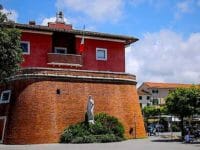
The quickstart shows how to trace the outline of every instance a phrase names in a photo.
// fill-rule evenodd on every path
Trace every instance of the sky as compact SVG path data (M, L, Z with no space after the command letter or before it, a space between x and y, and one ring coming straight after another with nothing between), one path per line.
M183 83L200 84L200 0L0 0L0 4L2 4L4 8L4 12L9 14L9 18L19 23L27 23L31 20L35 20L37 24L45 25L50 21L54 21L56 12L59 11L63 11L65 16L65 22L72 24L74 29L82 29L85 24L86 30L131 36L139 38L140 40L126 48L126 73L136 74L138 85L144 82L164 82Z

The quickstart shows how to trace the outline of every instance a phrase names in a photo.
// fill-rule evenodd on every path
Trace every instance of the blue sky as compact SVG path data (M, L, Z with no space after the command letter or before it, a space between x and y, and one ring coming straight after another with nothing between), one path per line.
M29 20L35 20L39 24L44 24L55 19L55 13L60 10L64 12L66 20L73 25L74 28L81 29L85 24L87 30L134 36L141 40L126 49L126 71L130 73L136 74L139 83L146 81L165 82L198 83L200 83L200 67L198 67L200 63L200 0L0 0L0 4L4 5L4 12L12 12L11 18L20 23L28 23Z

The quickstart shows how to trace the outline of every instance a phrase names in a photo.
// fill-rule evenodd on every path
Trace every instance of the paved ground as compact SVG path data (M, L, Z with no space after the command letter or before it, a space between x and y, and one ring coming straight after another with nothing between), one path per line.
M164 135L160 135L162 136L150 137L145 139L129 140L121 142L114 143L96 144L45 144L25 145L4 145L0 144L0 150L159 150L200 150L200 145L199 143L189 144L185 144L181 142L173 141L172 142L171 137Z

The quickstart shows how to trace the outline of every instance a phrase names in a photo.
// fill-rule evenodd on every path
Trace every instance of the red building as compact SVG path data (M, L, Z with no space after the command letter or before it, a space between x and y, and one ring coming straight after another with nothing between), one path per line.
M19 24L15 23L15 27L22 31L21 41L21 45L23 52L24 61L21 65L21 69L18 74L12 77L7 85L1 85L0 88L1 97L0 102L0 141L9 144L49 143L55 142L59 142L59 137L65 127L83 120L86 108L86 104L88 95L92 95L95 101L95 113L104 112L117 117L122 122L125 127L125 136L128 138L141 137L145 136L144 126L135 85L136 85L135 75L125 74L125 47L138 40L133 37L86 31L73 29L72 25L63 23L62 14L58 14L56 23L48 23L48 26L36 25L33 21L28 24ZM84 38L84 50L80 53L80 43Z
M120 72L125 72L125 47L139 39L132 37L102 33L86 31L72 29L72 25L61 22L50 23L46 26L35 25L34 22L30 22L29 25L21 24L16 24L16 27L22 30L22 44L25 48L24 52L24 56L25 60L21 67L37 67L60 68L69 68L85 70L105 71ZM81 40L84 36L84 51L80 55L79 49Z

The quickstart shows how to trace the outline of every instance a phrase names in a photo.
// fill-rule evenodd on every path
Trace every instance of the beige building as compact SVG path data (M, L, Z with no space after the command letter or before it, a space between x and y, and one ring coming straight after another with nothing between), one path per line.
M149 82L145 82L137 89L138 93L140 104L142 108L149 105L164 105L165 103L165 98L168 94L171 91L177 89L175 88L186 87L190 87L193 85L191 84L187 84L169 83L161 83Z

